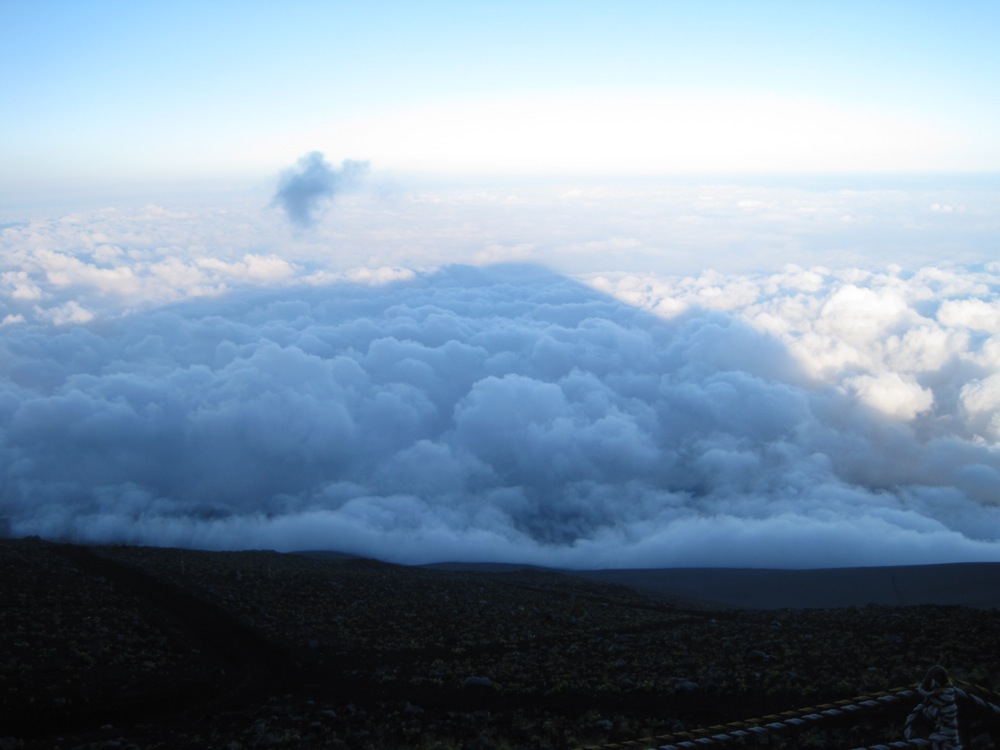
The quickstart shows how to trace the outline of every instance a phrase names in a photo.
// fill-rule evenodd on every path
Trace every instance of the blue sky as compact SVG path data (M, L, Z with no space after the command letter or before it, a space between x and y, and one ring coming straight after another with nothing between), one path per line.
M18 192L110 184L263 179L312 149L338 159L370 159L375 169L472 174L668 175L680 172L1000 171L1000 147L995 136L1000 118L1000 47L994 43L1000 8L995 2L800 3L796 2L421 2L267 2L159 3L2 0L0 4L0 86L5 114L0 120L0 199L12 200Z

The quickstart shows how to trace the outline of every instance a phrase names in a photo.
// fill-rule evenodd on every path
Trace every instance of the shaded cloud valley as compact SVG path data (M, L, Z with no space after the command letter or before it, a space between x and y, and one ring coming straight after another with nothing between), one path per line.
M606 279L588 286L534 265L454 266L381 285L335 284L240 290L80 326L8 325L0 347L4 376L0 383L0 514L15 535L215 548L335 549L397 561L494 560L589 568L694 565L805 567L1000 559L1000 461L983 420L998 398L982 364L972 375L949 356L922 371L851 364L814 335L844 320L827 294L827 325L781 334L765 324L779 302L791 310L802 297L773 295L734 310L714 309L693 289L643 287L643 303L633 279ZM971 317L977 311L954 303L935 314ZM873 334L855 326L837 341Z

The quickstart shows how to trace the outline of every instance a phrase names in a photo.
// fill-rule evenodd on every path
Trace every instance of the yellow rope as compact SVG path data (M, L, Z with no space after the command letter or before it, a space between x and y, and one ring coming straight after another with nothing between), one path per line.
M856 707L856 711L877 708L892 702L913 696L916 684L830 703L826 703L804 708L793 709L774 714L663 735L591 746L579 750L624 750L669 745L679 742L694 742L711 736L719 742L738 738L732 734L741 730L758 734L779 729L800 726L807 721L817 721L842 715L847 707Z
M857 711L879 708L897 701L917 696L921 683L814 706L789 710L774 714L663 735L592 746L580 750L629 750L658 747L662 750L672 750L676 747L690 747L705 744L707 738L714 742L721 742L788 728L799 728L807 724ZM1000 695L987 688L957 679L952 681L965 687L956 689L957 696L971 701L1000 716ZM931 741L921 738L909 738L895 742L876 745L858 750L892 750L896 748L930 747ZM981 693L995 699L997 704L982 698Z

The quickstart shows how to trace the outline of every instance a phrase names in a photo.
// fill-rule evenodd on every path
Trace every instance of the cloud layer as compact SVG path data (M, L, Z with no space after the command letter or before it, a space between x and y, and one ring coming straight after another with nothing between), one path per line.
M3 276L8 321L0 345L0 513L14 534L221 548L331 548L407 562L453 559L502 560L582 567L682 565L818 566L1000 559L1000 269L991 266L872 271L789 268L779 273L680 277L608 274L576 280L533 265L455 266L428 272L373 271L363 283L320 275L274 257L259 256L204 271L230 277L230 285L210 295L123 316L95 315L104 276L86 276L97 262L59 267L51 256L45 285L30 273ZM48 318L29 318L61 272L67 275L60 304L47 300ZM114 281L116 290L147 282L138 274Z

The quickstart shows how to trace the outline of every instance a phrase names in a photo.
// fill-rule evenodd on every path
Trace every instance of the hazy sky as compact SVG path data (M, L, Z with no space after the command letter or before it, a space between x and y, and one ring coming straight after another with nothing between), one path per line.
M0 120L0 199L39 187L188 180L264 179L310 150L320 150L333 159L369 159L377 169L480 173L628 175L697 172L1000 170L1000 144L995 136L1000 118L1000 47L994 42L1000 11L996 2L646 2L288 2L79 2L4 0L0 4L0 81L4 115Z
M225 548L332 548L408 562L471 558L572 566L729 565L814 566L1000 559L1000 45L996 2L398 2L0 2L0 534Z

